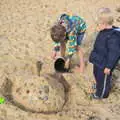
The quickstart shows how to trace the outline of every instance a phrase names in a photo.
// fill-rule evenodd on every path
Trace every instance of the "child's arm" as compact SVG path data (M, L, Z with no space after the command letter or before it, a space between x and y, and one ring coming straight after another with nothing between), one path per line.
M113 69L114 68L117 61L120 56L120 46L119 39L120 38L116 37L116 35L113 35L112 38L111 37L108 41L108 49L109 53L108 51L107 61L106 68L105 66L104 72L105 74L109 74L112 68Z
M52 58L55 59L57 55L58 56L60 52L60 43L54 43L54 47L52 53Z
M57 55L57 52L53 50L52 53L52 59L55 59Z
M64 43L63 41L60 45L61 55L63 57L65 57L66 45L65 41Z
M84 57L82 49L78 46L77 49L80 59L80 64L79 62L80 66L80 67L77 68L79 72L83 73L84 71L85 64L84 61Z
M80 66L81 67L76 67L74 70L74 72L78 72L76 71L81 72L85 71L84 70L84 68L85 64L84 66L83 52L81 48L77 45L77 37L75 33L73 32L75 31L71 32L71 34L69 35L69 39L68 43L69 41L68 46L68 54L71 55L75 53L75 52L79 52L78 53L80 57L80 64L79 62Z

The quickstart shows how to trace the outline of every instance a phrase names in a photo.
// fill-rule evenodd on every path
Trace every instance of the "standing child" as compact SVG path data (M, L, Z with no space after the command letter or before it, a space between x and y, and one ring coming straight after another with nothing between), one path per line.
M83 72L84 68L84 64L83 55L82 49L80 48L81 42L84 36L86 29L86 24L85 22L81 17L77 16L71 16L66 14L62 14L59 19L57 24L55 25L51 28L51 37L54 42L55 42L55 46L53 52L53 58L55 58L60 51L60 56L65 57L66 51L67 48L67 54L69 57L68 61L67 59L68 64L70 64L70 59L72 55L76 52L78 52L78 53L80 57L80 67L75 68L80 72ZM68 43L68 45L66 48L66 43Z
M111 89L111 81L112 73L116 65L116 64L120 57L120 29L116 27L113 26L113 17L111 12L109 8L101 8L97 14L98 15L97 17L98 27L100 31L99 32L96 38L96 39L93 50L92 51L89 60L93 65L93 71L96 82L96 92L91 96L95 99L98 99L107 98Z

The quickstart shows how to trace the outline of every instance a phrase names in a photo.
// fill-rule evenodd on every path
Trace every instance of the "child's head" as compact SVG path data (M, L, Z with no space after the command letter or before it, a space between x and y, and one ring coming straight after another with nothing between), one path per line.
M108 26L112 26L114 21L114 20L111 10L108 8L102 8L98 10L97 15L97 23L101 29L103 29L107 27Z
M50 31L52 40L55 42L64 42L66 37L66 31L65 27L60 24L56 24L58 25L54 25L51 29Z

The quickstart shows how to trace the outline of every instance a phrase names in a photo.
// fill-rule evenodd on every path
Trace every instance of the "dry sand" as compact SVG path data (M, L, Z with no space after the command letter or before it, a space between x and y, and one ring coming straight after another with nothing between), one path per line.
M95 20L96 10L101 7L109 7L112 9L116 19L120 18L120 12L117 12L116 9L120 4L120 0L59 0L61 1L53 0L0 0L0 88L2 88L5 79L12 75L16 72L23 71L21 75L28 73L32 75L37 75L36 62L39 60L43 62L43 66L42 69L41 74L50 73L54 72L53 66L53 62L50 56L52 48L52 41L49 34L49 30L55 21L59 14L67 12L79 15L83 17L86 21L88 25L88 29L86 37L87 41L90 41L92 32L94 31L95 25ZM13 105L9 100L5 103L0 105L0 120L120 120L120 88L117 88L112 91L109 98L105 100L99 101L94 100L90 100L87 95L89 90L90 82L94 79L92 73L92 68L91 64L88 64L84 76L78 73L70 74L64 74L65 79L69 83L70 87L69 96L68 100L61 112L49 114L35 113L25 111ZM84 50L85 51L92 46L83 46ZM115 21L115 25L120 26L119 20ZM2 92L0 92L0 96L2 96Z

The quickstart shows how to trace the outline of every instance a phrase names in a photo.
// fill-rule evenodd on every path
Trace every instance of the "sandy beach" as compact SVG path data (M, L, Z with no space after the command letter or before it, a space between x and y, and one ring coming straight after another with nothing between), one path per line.
M79 15L84 18L88 26L85 39L85 45L82 46L84 53L90 49L87 48L91 48L91 44L87 44L92 41L93 36L92 35L95 29L95 18L97 9L104 7L109 7L113 12L115 20L115 25L120 27L120 12L115 9L120 8L120 0L59 0L61 1L53 0L0 0L0 97L5 97L6 101L4 104L0 104L0 120L120 120L120 80L118 80L118 87L114 87L108 99L102 100L92 100L88 97L88 93L90 88L91 82L94 78L92 74L92 65L89 63L86 68L84 74L76 73L72 73L70 74L64 73L62 78L58 76L53 79L54 76L43 76L49 73L54 73L54 62L51 58L51 54L53 46L52 41L50 37L50 28L55 22L58 16L62 13L67 13ZM27 97L25 101L21 98L28 96L29 92L34 92L37 97L37 89L41 88L37 85L48 85L49 89L46 90L44 95L40 98L41 102L38 101L37 104L35 102L30 104L24 102L28 102ZM31 109L34 109L34 112L24 108L19 105L15 105L10 97L6 92L10 93L21 105L22 103ZM42 65L42 69L40 73L43 77L38 78L38 70L36 66L37 61L41 61ZM69 84L70 88L66 93L64 84L65 80ZM14 96L18 85L21 90L21 95L16 93ZM24 87L24 80L27 85ZM48 95L46 91L49 91L49 98ZM28 87L33 84L32 88ZM59 80L58 84L55 80ZM35 107L37 108L37 112L35 111ZM66 101L65 96L68 96ZM63 81L60 81L61 78ZM27 90L27 94L25 93ZM52 111L56 110L56 112ZM32 81L29 83L27 82ZM45 77L46 81L44 79Z

